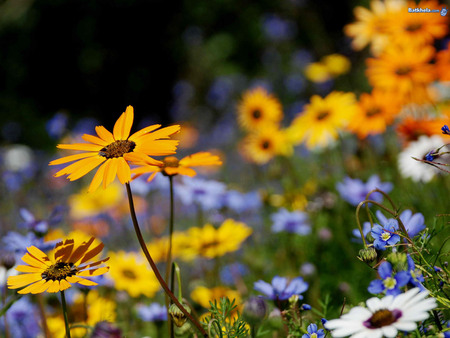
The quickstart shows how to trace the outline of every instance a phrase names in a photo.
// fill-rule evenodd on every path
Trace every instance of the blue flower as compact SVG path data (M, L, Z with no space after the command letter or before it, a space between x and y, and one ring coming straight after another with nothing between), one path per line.
M281 19L279 16L272 14L267 14L263 20L263 26L264 32L267 37L273 41L282 41L292 39L295 35L297 29L296 25L293 21Z
M223 183L211 180L206 180L198 178L183 177L183 184L177 185L175 192L176 194L181 200L184 205L191 206L194 204L198 204L203 210L213 210L221 207L222 197L226 190L226 186Z
M400 241L400 236L395 233L396 227L394 223L390 224L390 225L383 227L377 224L372 228L371 234L374 239L374 247L379 250L386 250L385 245L393 245Z
M241 279L242 277L243 276L248 274L249 270L247 266L238 262L237 262L230 264L223 267L220 272L220 278L223 283L227 285L233 285L237 282L236 281Z
M415 268L415 265L413 260L409 254L407 256L408 269L409 281L410 284L414 285L414 287L418 287L421 291L425 290L425 289L422 283L424 282L424 278L421 271L420 270Z
M318 328L316 324L311 324L307 327L307 331L308 333L303 335L302 338L321 338L325 337L325 334L323 329L319 329L318 331Z
M59 240L44 242L43 238L38 237L32 232L30 232L25 235L23 235L17 232L9 231L2 239L3 249L14 253L17 261L19 261L23 255L27 252L27 247L34 246L45 252L53 249L55 245Z
M308 221L308 217L306 213L299 211L290 212L283 208L281 208L276 214L272 214L271 218L273 223L271 229L274 232L278 232L285 231L290 233L294 233L300 235L308 235L311 231L311 227Z
M234 190L228 190L223 197L223 205L228 208L238 213L242 213L247 211L256 210L261 207L261 197L257 191L253 191L246 193L242 193L238 191Z
M368 287L368 291L373 294L377 294L386 291L386 295L391 295L395 296L401 293L400 288L409 283L410 277L409 273L406 271L400 271L394 275L391 264L385 261L386 262L381 263L378 269L378 273L381 279L373 280Z
M292 279L288 284L288 279L284 277L275 276L272 280L271 284L264 281L260 280L254 283L254 289L266 295L267 298L273 300L280 300L280 301L289 299L292 295L299 295L299 300L303 299L301 293L305 292L308 288L308 283L304 282L303 278L299 277Z
M348 177L345 177L343 182L338 183L336 187L342 199L343 199L353 205L356 206L365 199L367 194L373 189L377 188L387 193L391 191L393 186L392 183L382 183L377 175L372 175L366 183L364 183L359 179L352 179ZM382 202L382 194L378 193L372 193L369 198L377 202Z
M61 112L57 112L51 119L46 122L46 126L45 127L47 132L51 138L55 139L59 139L63 134L66 130L66 128L68 124L68 118L66 114Z
M400 215L400 219L405 227L405 228L407 232L410 237L414 237L418 235L420 232L426 228L426 226L424 223L424 218L423 214L419 213L413 214L412 211L407 209L403 211Z
M443 134L445 134L450 135L450 130L448 126L446 125L444 125L441 129Z
M370 222L364 222L362 228L364 237L366 238L368 233L370 233L372 229ZM353 229L352 232L353 236L354 236L360 241L358 242L362 242L361 239L361 234L359 229L357 228L358 229Z
M233 83L231 78L222 76L215 79L208 92L206 99L210 105L217 109L223 109L229 101L230 94L232 94L233 87Z
M22 218L25 222L20 224L21 227L25 227L28 230L33 231L40 234L44 234L48 232L50 226L54 226L61 222L65 208L61 206L54 208L54 209L48 219L41 220L36 218L29 210L25 208L21 208L19 211Z
M28 299L27 297L22 297L12 304L12 306L8 309L6 317L7 319L9 332L11 337L19 338L38 337L42 332L40 328L39 319L40 317L36 308ZM4 318L3 316L1 321L0 319L0 332L4 331Z
M148 306L142 305L138 306L137 311L138 309L138 315L141 319L141 320L149 322L166 321L167 319L167 310L165 306L157 303L153 303Z

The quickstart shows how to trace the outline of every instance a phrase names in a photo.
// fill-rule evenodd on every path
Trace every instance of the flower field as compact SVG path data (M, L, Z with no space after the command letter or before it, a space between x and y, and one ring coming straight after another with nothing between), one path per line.
M9 127L2 128L5 139L1 145L0 166L2 193L0 205L0 332L6 338L51 337L291 337L313 338L334 337L450 337L450 198L450 39L447 6L436 1L346 1L348 21L336 31L320 20L330 8L317 9L310 1L290 0L263 12L264 5L249 5L245 12L249 17L237 35L213 26L215 14L230 10L223 0L208 4L211 16L203 15L208 8L199 5L185 14L196 22L185 29L181 42L185 66L174 83L169 110L157 118L131 101L100 120L60 111L44 122L48 148L14 141ZM250 38L258 48L250 52L244 47Z

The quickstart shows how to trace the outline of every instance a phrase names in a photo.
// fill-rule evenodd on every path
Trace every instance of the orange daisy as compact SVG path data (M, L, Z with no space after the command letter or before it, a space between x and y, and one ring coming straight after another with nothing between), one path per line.
M427 87L435 78L435 71L433 65L429 64L435 53L434 48L430 46L404 45L396 45L385 49L379 58L371 58L367 59L367 63L368 67L366 73L372 86L381 89L395 93L401 97L407 102L411 102L422 103L430 99L427 93Z
M219 165L223 164L219 157L208 152L199 152L185 157L179 160L174 156L165 157L161 164L155 165L152 163L144 161L144 163L139 165L139 167L132 169L131 172L136 175L132 178L136 178L144 174L151 173L147 181L150 182L155 176L159 172L166 176L184 175L192 177L196 175L196 171L190 167Z
M450 41L447 45L447 49L439 51L436 55L436 71L440 80L443 81L450 81Z
M418 4L412 1L408 2L392 19L386 27L391 40L395 44L406 44L404 43L420 45L431 44L435 41L433 40L442 38L447 34L448 28L448 17L439 15L439 13L409 13L408 8L428 8L431 10L440 10L441 7L437 1L431 0L425 0L427 1L422 1Z
M364 93L360 95L357 112L349 123L348 128L350 131L355 132L360 139L363 139L370 135L383 133L386 129L386 126L392 123L394 119L399 113L401 109L401 104L398 97L389 92L386 92L378 90L374 90L371 94Z
M168 138L181 130L179 125L170 126L157 130L161 125L157 124L149 126L138 131L130 136L131 129L134 117L134 111L132 106L128 106L116 122L112 133L102 126L95 127L98 136L85 134L81 137L89 143L59 144L57 148L83 151L85 152L65 157L50 162L49 165L56 165L70 162L74 162L56 173L55 177L68 175L68 179L72 181L82 177L100 165L87 191L94 192L103 181L103 188L105 188L117 177L123 185L131 180L131 170L128 162L135 163L144 161L158 166L161 162L149 157L174 154L179 141Z
M29 265L20 265L16 267L17 271L26 273L9 277L7 281L8 288L15 289L28 286L17 292L20 294L25 294L30 293L34 294L46 292L53 293L66 290L71 287L71 283L78 283L82 285L89 286L97 285L97 283L82 277L90 277L102 275L108 271L109 267L100 265L108 260L108 258L91 263L89 261L100 253L104 246L102 242L91 247L94 242L95 238L91 237L88 241L84 241L79 245L75 245L74 239L67 239L63 242L56 243L53 261L47 255L34 246L26 248L28 252L21 259Z

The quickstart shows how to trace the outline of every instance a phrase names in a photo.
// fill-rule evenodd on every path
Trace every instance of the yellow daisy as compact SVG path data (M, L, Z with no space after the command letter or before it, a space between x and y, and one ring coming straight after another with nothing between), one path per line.
M293 151L291 142L290 143L285 130L281 130L277 126L270 124L262 125L261 128L250 134L242 141L241 147L242 155L249 161L258 164L264 164L268 162L277 155L290 155Z
M192 177L196 175L195 171L192 167L202 166L221 165L222 163L219 157L208 152L199 152L185 157L179 160L174 156L165 157L160 166L145 162L141 164L136 168L132 169L130 173L136 174L133 179L145 174L150 173L148 180L150 182L155 176L159 172L166 176L184 175Z
M378 90L374 90L371 94L363 93L360 97L358 105L358 110L348 125L348 129L356 134L360 139L364 139L369 135L379 134L384 132L386 130L386 126L392 123L395 117L400 113L401 107L401 103L396 95L391 93Z
M120 251L118 252L110 252L110 265L111 269L108 277L114 281L114 285L117 290L125 291L132 297L138 297L142 295L149 297L153 297L159 289L160 285L157 280L153 272L149 268L147 263L143 260L141 255L136 253Z
M23 256L22 260L29 265L20 265L16 267L17 271L26 273L9 277L7 281L8 288L13 289L21 288L27 285L17 293L24 294L30 293L34 294L46 292L53 293L66 290L71 287L71 283L78 283L82 285L89 286L97 285L97 283L83 277L91 277L101 275L107 272L110 268L105 266L99 266L110 258L108 258L91 263L88 262L94 257L100 253L104 246L103 243L91 247L95 240L92 236L88 241L84 241L78 246L72 238L56 244L53 261L40 250L33 246L27 248L28 253Z
M169 240L169 236L164 237L152 240L147 246L150 253L155 262L157 263L166 261L168 256ZM185 259L184 252L185 248L188 246L189 240L188 236L183 232L174 232L172 236L172 259L178 258Z
M253 230L243 223L235 221L231 219L228 219L223 222L221 226L217 229L210 224L206 224L203 228L193 227L189 229L187 233L189 241L188 246L185 250L185 257L188 258L199 256L211 259L217 257L223 256L227 253L237 251L246 238L250 236Z
M160 161L155 160L148 156L160 156L174 154L179 140L169 140L170 136L180 131L180 125L175 125L157 130L161 125L154 125L144 128L130 136L131 129L134 117L134 111L132 106L128 106L116 122L112 133L102 126L96 126L97 136L85 134L81 137L88 143L64 144L59 144L57 148L83 151L85 152L65 157L50 162L49 165L57 165L70 162L75 162L56 173L55 177L68 175L68 179L72 181L82 177L100 165L89 187L89 192L94 192L103 181L103 188L107 187L117 176L122 184L129 182L131 178L130 167L128 161L132 163L146 161L155 165L160 165Z
M306 105L304 111L294 118L288 130L289 136L294 143L299 143L304 142L309 149L327 146L338 137L338 132L344 128L353 117L357 109L355 101L355 97L353 93L333 92L324 98L315 95L311 97L310 104Z
M399 45L391 46L382 53L379 58L371 58L367 59L367 63L368 67L366 73L372 86L383 90L392 92L399 96L407 103L411 102L422 103L428 99L427 94L427 87L435 78L435 68L429 63L434 56L435 52L434 48L430 46L418 46L414 44L408 45L404 45Z
M251 131L260 127L261 125L269 123L279 123L283 116L282 107L277 98L270 94L262 87L259 87L245 92L241 101L238 106L238 123L245 129Z
M225 287L220 286L212 288L208 288L203 286L197 286L191 293L191 299L205 308L208 309L210 308L210 303L215 301L219 302L221 298L228 298L231 300L235 299L235 304L239 306L242 303L240 295L238 291Z
M406 2L401 0L391 1L384 1L374 0L370 2L370 10L366 8L359 6L354 9L354 13L357 21L344 27L344 33L353 39L352 44L353 49L360 50L371 43L371 50L374 55L379 55L389 43L389 38L388 29L391 22L391 18L395 18L401 12L404 7Z

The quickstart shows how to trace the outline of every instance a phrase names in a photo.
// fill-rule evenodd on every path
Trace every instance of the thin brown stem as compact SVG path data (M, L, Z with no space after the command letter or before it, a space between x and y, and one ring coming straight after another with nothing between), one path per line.
M208 335L199 322L188 313L175 296L170 289L164 280L160 273L149 252L146 245L141 232L140 229L135 212L131 189L129 183L125 183L126 188L129 201L130 212L136 234L140 245L142 250L150 265L155 275L165 292L176 305L180 310L197 328L201 332L204 337L208 337Z

